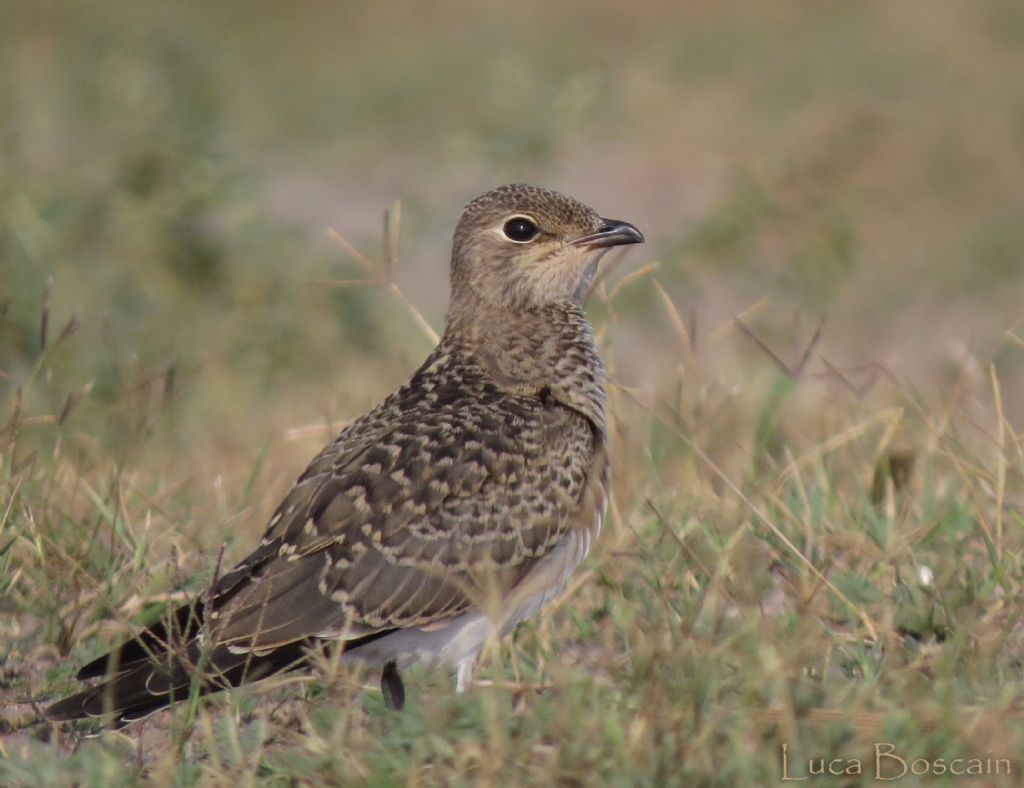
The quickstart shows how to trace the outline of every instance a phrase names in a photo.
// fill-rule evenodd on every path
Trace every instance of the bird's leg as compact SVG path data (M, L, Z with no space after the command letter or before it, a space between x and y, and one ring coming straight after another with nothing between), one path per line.
M474 658L468 658L458 663L456 677L456 693L462 693L468 690L473 678L474 662Z
M381 679L381 689L386 707L395 711L401 711L405 701L405 693L404 686L395 661L391 660L384 664Z

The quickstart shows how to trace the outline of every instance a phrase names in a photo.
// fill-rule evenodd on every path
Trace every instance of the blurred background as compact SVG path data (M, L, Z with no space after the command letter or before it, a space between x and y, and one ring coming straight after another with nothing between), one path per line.
M791 356L826 316L819 353L856 382L879 363L921 386L970 355L984 365L1003 349L1008 374L1019 384L1022 353L1005 336L1024 315L1024 8L1016 1L874 3L529 3L253 3L8 3L0 36L0 360L0 386L18 386L39 355L41 306L48 297L52 332L74 314L79 334L69 359L95 402L113 401L127 383L174 369L177 395L188 396L195 377L222 375L232 409L313 384L323 408L332 383L374 364L397 380L430 346L401 305L383 292L317 284L364 274L327 234L330 227L379 260L382 213L402 200L400 285L436 328L444 322L449 234L464 202L502 181L521 180L548 185L643 227L650 243L632 253L622 273L657 260L656 277L699 340L747 309L764 340ZM680 363L673 327L651 282L640 281L623 293L615 342L642 353L621 353L620 375L631 386L655 386ZM719 352L756 351L734 337Z

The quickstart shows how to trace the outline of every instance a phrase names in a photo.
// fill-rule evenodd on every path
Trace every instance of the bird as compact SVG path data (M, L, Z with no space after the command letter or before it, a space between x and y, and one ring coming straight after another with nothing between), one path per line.
M475 661L490 638L500 638L559 594L599 534L606 509L610 476L606 416L606 373L583 304L604 253L614 247L645 242L642 232L629 222L604 218L583 203L553 190L527 184L505 184L467 203L453 235L450 271L450 301L440 342L410 378L369 412L349 423L310 463L275 510L256 549L187 604L79 670L76 678L99 682L46 707L42 715L52 722L99 717L117 729L195 694L204 695L309 665L318 651L339 647L342 657L380 671L382 696L388 708L400 709L406 700L400 670L420 661L454 670L457 693L470 688Z

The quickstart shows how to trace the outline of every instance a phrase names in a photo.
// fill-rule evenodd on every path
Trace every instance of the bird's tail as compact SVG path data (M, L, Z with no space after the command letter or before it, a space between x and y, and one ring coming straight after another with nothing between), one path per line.
M306 659L306 642L300 641L283 645L265 654L249 651L234 651L224 646L215 647L210 654L203 654L199 642L194 640L172 653L168 652L157 659L150 657L115 668L106 680L95 686L53 703L44 710L44 716L53 722L98 717L111 719L111 724L118 728L186 698L194 692L205 695L300 666Z

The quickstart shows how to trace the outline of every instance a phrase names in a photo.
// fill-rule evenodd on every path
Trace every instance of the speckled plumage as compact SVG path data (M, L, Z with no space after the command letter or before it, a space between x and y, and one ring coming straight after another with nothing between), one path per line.
M383 668L382 687L389 705L400 705L405 694L396 668L413 660L443 661L457 667L462 688L487 637L507 631L557 593L596 537L605 508L607 480L603 368L580 302L605 247L643 240L632 225L606 220L573 199L536 187L511 184L488 193L469 203L455 232L452 261L452 299L443 339L409 381L348 427L312 461L275 512L257 550L215 583L209 594L80 671L79 678L105 677L103 682L47 708L50 720L113 714L115 725L136 719L186 696L199 665L199 689L206 693L296 666L320 643L341 640L344 657L363 660ZM509 217L526 218L538 233L528 241L514 241L506 234Z

